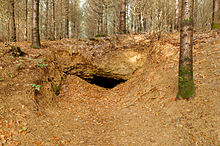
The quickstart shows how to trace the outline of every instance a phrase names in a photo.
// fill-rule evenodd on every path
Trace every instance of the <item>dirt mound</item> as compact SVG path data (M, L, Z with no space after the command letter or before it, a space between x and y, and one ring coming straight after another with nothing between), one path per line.
M7 48L0 52L0 114L0 141L2 144L25 145L126 145L219 145L219 133L218 129L219 113L219 59L220 41L216 32L211 32L209 38L204 38L205 34L199 34L195 37L204 41L196 45L194 51L194 74L196 89L196 95L194 99L190 101L174 101L177 92L178 70L178 55L179 39L177 34L163 34L159 37L146 35L146 34L127 36L118 36L114 38L107 38L91 40L65 40L49 42L42 42L44 48L37 50L30 49L29 43L17 43L12 45L19 46L27 55L23 57L13 57L8 53ZM113 48L134 48L143 48L147 52L148 56L141 68L132 73L132 78L125 82L121 83L112 89L107 89L90 83L74 75L65 74L65 67L69 65L73 54L81 52L79 48L84 50L87 49L88 56L94 53L101 53L102 48L107 48L106 51ZM102 46L112 46L108 48ZM83 58L78 57L78 61Z

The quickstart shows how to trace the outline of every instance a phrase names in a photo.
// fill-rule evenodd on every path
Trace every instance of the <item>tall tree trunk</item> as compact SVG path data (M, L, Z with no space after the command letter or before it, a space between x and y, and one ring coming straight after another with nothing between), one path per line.
M103 0L100 0L98 6L99 7L98 10L99 8L98 13L98 29L97 27L98 31L97 29L97 34L103 34Z
M211 29L216 29L216 26L215 26L217 23L217 14L219 7L219 1L217 0L213 0L213 3L212 16Z
M192 51L193 43L192 45L193 31L193 7L194 3L192 2L195 0L182 0L182 5L181 22L180 41L180 48L179 67L179 92L178 90L177 98L189 99L190 98L194 96L194 90L193 71L193 60Z
M10 14L10 1L8 4L8 17L7 30L7 35L8 33L7 37L7 41L10 41L10 26L11 22L10 24L11 19Z
M46 17L45 30L45 37L47 41L48 39L48 24L49 20L48 22L49 18L48 16L49 14L49 0L46 0Z
M141 33L142 31L142 20L141 11L140 14L138 16L138 32Z
M51 40L55 40L55 2L56 1L52 0L52 5L51 3L52 9L51 7L52 11L52 17L51 26L52 24L51 29Z
M65 7L64 5L65 9L65 21L64 19L65 23L65 32L64 30L65 34L64 33L65 37L65 38L69 38L69 0L65 0Z
M60 28L59 35L59 39L62 39L63 37L63 14L62 16L63 12L63 0L60 0Z
M26 24L24 25L26 25L25 30L25 35L24 40L27 41L28 39L28 0L25 0L25 8L26 6L25 11L25 20Z
M127 4L126 0L122 0L121 4L120 17L120 24L119 29L120 33L125 34L126 32L126 6Z
M193 25L195 29L197 25L198 13L198 0L194 0L194 20Z
M20 14L18 10L17 15L17 27L16 38L18 42L20 38L19 29L20 31L20 24L19 26L20 22L20 18L19 20L20 16Z
M39 0L32 0L32 43L31 47L34 48L36 48L37 49L41 47L40 41L39 26Z
M11 20L11 36L10 41L15 42L16 42L16 28L15 21L14 6L14 0L10 0L10 4L11 6L10 10Z
M108 32L108 0L106 0L105 7L105 33L107 36Z
M179 0L176 0L176 20L175 29L178 30L179 30Z

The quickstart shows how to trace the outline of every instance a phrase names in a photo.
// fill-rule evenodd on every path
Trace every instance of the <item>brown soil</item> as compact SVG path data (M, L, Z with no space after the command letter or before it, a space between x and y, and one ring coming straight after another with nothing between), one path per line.
M78 77L71 75L67 76L62 74L56 60L54 60L52 51L59 47L69 47L74 40L64 40L53 42L43 42L44 49L35 50L30 48L30 43L26 42L12 44L21 47L24 52L28 54L24 57L13 57L6 47L1 47L0 58L0 145L111 145L220 145L219 111L220 103L220 39L217 32L196 34L194 54L194 76L196 91L195 97L191 100L174 100L177 93L178 73L178 55L179 41L178 34L165 34L161 36L160 40L155 39L153 46L151 46L151 56L144 66L135 73L132 78L112 89L107 89L90 84ZM137 45L145 39L145 34L125 37L123 42L128 48L135 44L129 44L127 40L131 37L136 37ZM56 96L54 92L54 86L59 84L60 81L62 84L59 96ZM29 84L42 85L40 92ZM44 57L44 60L38 60Z

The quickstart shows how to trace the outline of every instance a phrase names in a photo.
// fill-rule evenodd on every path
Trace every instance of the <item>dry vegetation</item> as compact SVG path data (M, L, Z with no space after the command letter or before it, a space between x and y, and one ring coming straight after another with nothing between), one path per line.
M178 61L179 39L178 34L163 34L159 36L150 37L146 34L136 35L127 35L123 37L111 38L115 46L126 46L130 48L134 46L143 48L148 52L148 56L143 66L134 73L128 81L118 85L112 89L106 89L87 82L76 76L63 73L62 67L67 60L56 60L55 56L58 49L67 56L76 50L76 44L81 45L89 51L94 48L97 48L97 44L104 43L105 38L101 38L96 40L85 40L65 39L58 41L48 41L42 42L43 48L37 50L29 48L30 42L14 43L10 45L19 46L26 54L21 57L13 57L9 47L4 47L1 42L0 57L0 144L5 145L119 145L219 145L219 126L220 68L220 40L218 31L195 34L194 59L194 77L196 89L196 94L193 100L187 101L174 101L177 92L178 72ZM151 45L147 45L149 42L150 39Z

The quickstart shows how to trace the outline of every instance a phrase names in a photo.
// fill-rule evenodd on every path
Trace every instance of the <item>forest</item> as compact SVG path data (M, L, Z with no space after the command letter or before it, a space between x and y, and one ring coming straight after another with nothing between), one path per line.
M216 146L220 144L219 116L220 110L220 0L0 0L0 145L4 146L11 145L34 145L38 146L68 145L72 146L85 145L113 145L117 146L124 145L168 145L205 145Z

